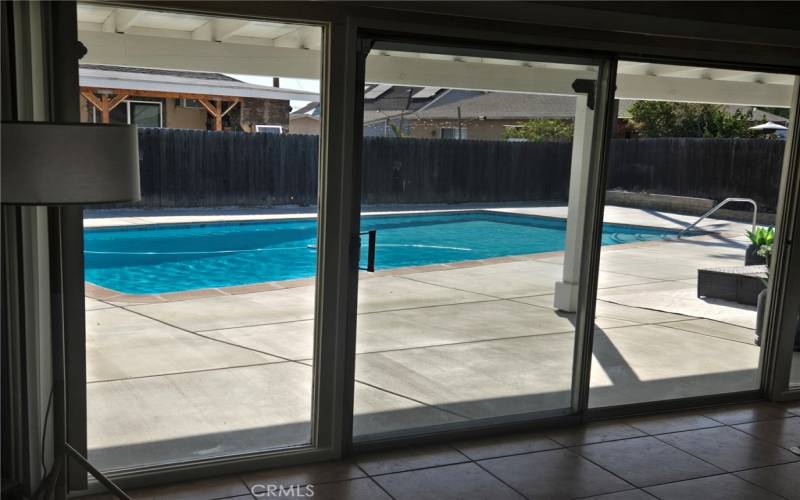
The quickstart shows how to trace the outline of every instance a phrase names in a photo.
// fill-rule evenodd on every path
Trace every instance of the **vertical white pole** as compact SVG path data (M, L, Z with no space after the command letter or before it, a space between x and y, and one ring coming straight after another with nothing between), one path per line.
M562 274L562 280L555 283L554 305L557 309L567 312L577 312L578 282L580 273L583 243L583 227L585 223L585 197L588 187L592 130L594 119L594 111L587 107L588 98L586 94L577 94L570 172L570 180L564 258Z

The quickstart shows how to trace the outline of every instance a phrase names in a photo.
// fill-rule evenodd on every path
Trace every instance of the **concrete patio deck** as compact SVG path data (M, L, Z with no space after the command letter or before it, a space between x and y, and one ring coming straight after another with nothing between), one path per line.
M312 339L314 286L307 286L148 303L86 297L90 460L105 469L206 457L308 443L312 393ZM575 317L552 310L553 285L561 274L561 254L543 254L470 267L432 268L366 276L360 281L354 431L360 436L497 416L560 409L569 406ZM606 247L602 252L590 405L601 406L756 389L759 384L759 348L753 344L754 309L736 304L696 299L697 268L741 265L746 244L743 225L711 220L708 225L727 232L679 240ZM607 206L606 221L674 228L686 226L694 218ZM498 209L560 217L564 207L526 208ZM112 218L86 220L90 226L113 224ZM188 223L203 215L175 215ZM128 223L154 223L137 216Z

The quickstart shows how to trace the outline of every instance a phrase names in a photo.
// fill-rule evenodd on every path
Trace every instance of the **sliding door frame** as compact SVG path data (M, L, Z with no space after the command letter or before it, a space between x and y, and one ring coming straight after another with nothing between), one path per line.
M210 476L331 460L341 457L344 451L342 444L350 441L344 424L351 421L352 405L346 404L345 338L347 315L342 313L348 296L347 283L351 259L350 246L342 235L350 234L350 211L347 206L352 188L353 152L351 134L361 128L353 125L352 105L359 92L351 79L356 61L353 45L356 41L354 25L349 21L298 20L264 15L247 18L254 20L279 20L320 27L322 32L320 87L321 121L320 125L318 203L318 258L315 288L312 407L309 444L248 452L232 455L164 464L146 465L110 471L106 475L125 489L203 478ZM85 493L97 493L106 491L99 483L90 478ZM171 9L181 12L236 17L242 16L208 13L189 7L185 9ZM70 382L75 395L85 390L85 376L82 387L77 387L75 378ZM77 72L75 68L63 64L57 69L62 73ZM73 423L67 432L85 432L85 420L82 428ZM159 5L144 5L143 9L158 10ZM82 234L82 223L71 227ZM70 306L73 313L78 310L77 300ZM80 296L80 311L83 312L83 300ZM59 81L74 84L71 80L63 79ZM80 368L85 369L85 357ZM83 258L72 254L71 259Z
M576 395L584 376L588 382L588 370L591 360L591 327L584 328L580 321L576 324L570 397L564 409L519 414L370 435L354 439L352 427L355 378L358 294L358 260L361 205L361 151L363 143L363 118L364 96L361 91L355 98L353 126L359 129L353 132L353 177L351 235L353 258L350 273L347 342L347 368L348 400L351 411L342 418L351 420L342 434L342 450L354 453L386 448L504 433L517 430L568 425L580 422L582 408L575 401L588 397L588 390ZM561 51L538 46L503 44L487 44L479 40L452 39L395 30L378 30L364 27L358 31L356 74L350 77L360 88L364 88L367 58L370 49L416 52L433 51L444 54L580 64L599 67L595 90L595 108L592 133L590 165L590 180L605 170L598 167L605 160L613 119L616 59L610 54L571 50ZM588 312L579 300L579 318L593 325L593 310ZM586 294L589 289L589 283L580 279L580 294ZM596 210L593 203L587 206L587 214ZM590 192L596 181L590 181Z
M793 271L800 269L800 252L795 251L790 264L792 234L797 235L800 221L800 133L790 134L787 139L779 189L779 199L776 214L776 253L770 264L770 279L764 339L759 358L760 378L759 387L750 391L715 393L693 397L678 398L592 408L588 408L589 378L579 386L586 391L586 396L575 402L587 421L637 414L670 411L751 401L800 399L800 388L793 390L788 389L789 371L791 367L791 344L794 337L787 329L796 323L796 316L792 317L792 309L783 308L788 301L795 309L800 299L800 285L789 279ZM592 314L583 319L579 310L579 321L587 338L593 336L594 309L596 300L601 242L601 233L596 229L602 227L608 165L607 161L600 164L603 171L599 174L592 195L595 200L601 200L598 210L587 209L587 225L586 232L591 232L589 258L582 263L582 275L594 284L591 290L581 290L589 304L581 309L592 308ZM758 71L798 75L796 69L770 66L741 65L709 60L651 57L644 57L639 54L619 54L617 61L622 60L658 64L669 64L749 71ZM795 90L790 104L793 128L797 128L800 105L798 94L798 81L800 77L796 76ZM592 347L590 343L587 358L584 362L591 366Z
M800 240L800 132L800 76L796 76L790 113L789 128L784 155L776 222L777 233L770 265L770 290L767 303L766 332L763 350L763 364L762 385L768 398L777 401L800 399L800 385L791 388L790 380L796 331L798 327L798 310L800 306L800 260L800 250L792 243Z

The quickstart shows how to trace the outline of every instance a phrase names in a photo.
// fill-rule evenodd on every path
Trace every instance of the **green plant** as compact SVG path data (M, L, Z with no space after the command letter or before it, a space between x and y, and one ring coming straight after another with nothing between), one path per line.
M745 231L752 244L760 248L764 246L772 247L774 240L774 227L763 227L758 227L753 231Z
M406 137L401 127L401 126L398 125L394 123L390 123L389 125L390 127L392 132L396 138L402 138Z
M568 121L555 119L533 119L522 123L520 127L509 128L504 131L504 139L524 139L533 142L558 139L572 139L574 126L572 121Z
M752 124L752 111L744 112L740 110L730 114L723 105L674 102L646 101L636 101L629 109L631 116L631 126L640 137L686 137L709 138L739 138L758 137L758 132L748 129Z

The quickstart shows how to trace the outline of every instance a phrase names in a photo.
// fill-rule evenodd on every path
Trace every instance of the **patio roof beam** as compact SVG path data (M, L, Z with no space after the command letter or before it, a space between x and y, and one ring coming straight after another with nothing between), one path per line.
M223 111L222 107L223 99L215 99L212 104L209 99L203 98L199 98L198 101L214 119L214 131L222 131L222 118L230 112L241 100L236 100Z
M118 91L111 92L107 91L99 92L94 89L81 89L81 95L90 103L101 112L101 122L106 124L110 122L110 111L117 107L120 104L128 97L128 94ZM109 95L114 95L114 98L109 98ZM97 93L100 97L98 98Z
M319 51L293 48L260 46L199 40L154 37L150 36L84 31L79 31L79 37L88 50L81 63L161 69L300 78L319 79L321 60Z
M232 101L239 102L242 98L238 96L228 96L209 94L203 94L175 92L149 91L129 89L113 89L89 87L81 87L82 94L89 100L85 93L98 93L105 92L115 94L124 93L128 96L150 97L157 98L187 99L200 100L200 99L213 100Z
M236 35L244 29L252 24L252 21L229 19L215 19L213 22L213 35L215 41L222 42Z
M89 48L84 63L269 76L318 79L320 60L320 51L295 48L255 46L184 39L170 39L166 44L164 38L136 35L81 31L80 40ZM368 82L401 85L437 86L447 88L567 95L575 95L570 84L576 79L595 78L597 74L588 70L559 68L529 67L525 66L391 56L374 54L370 56L366 69ZM791 97L791 85L740 81L674 77L620 73L618 77L617 97L623 99L638 99L699 102L755 106L788 107Z
M304 49L319 50L321 45L321 33L320 28L313 26L302 26L288 33L273 39L273 46L278 47L299 48Z

